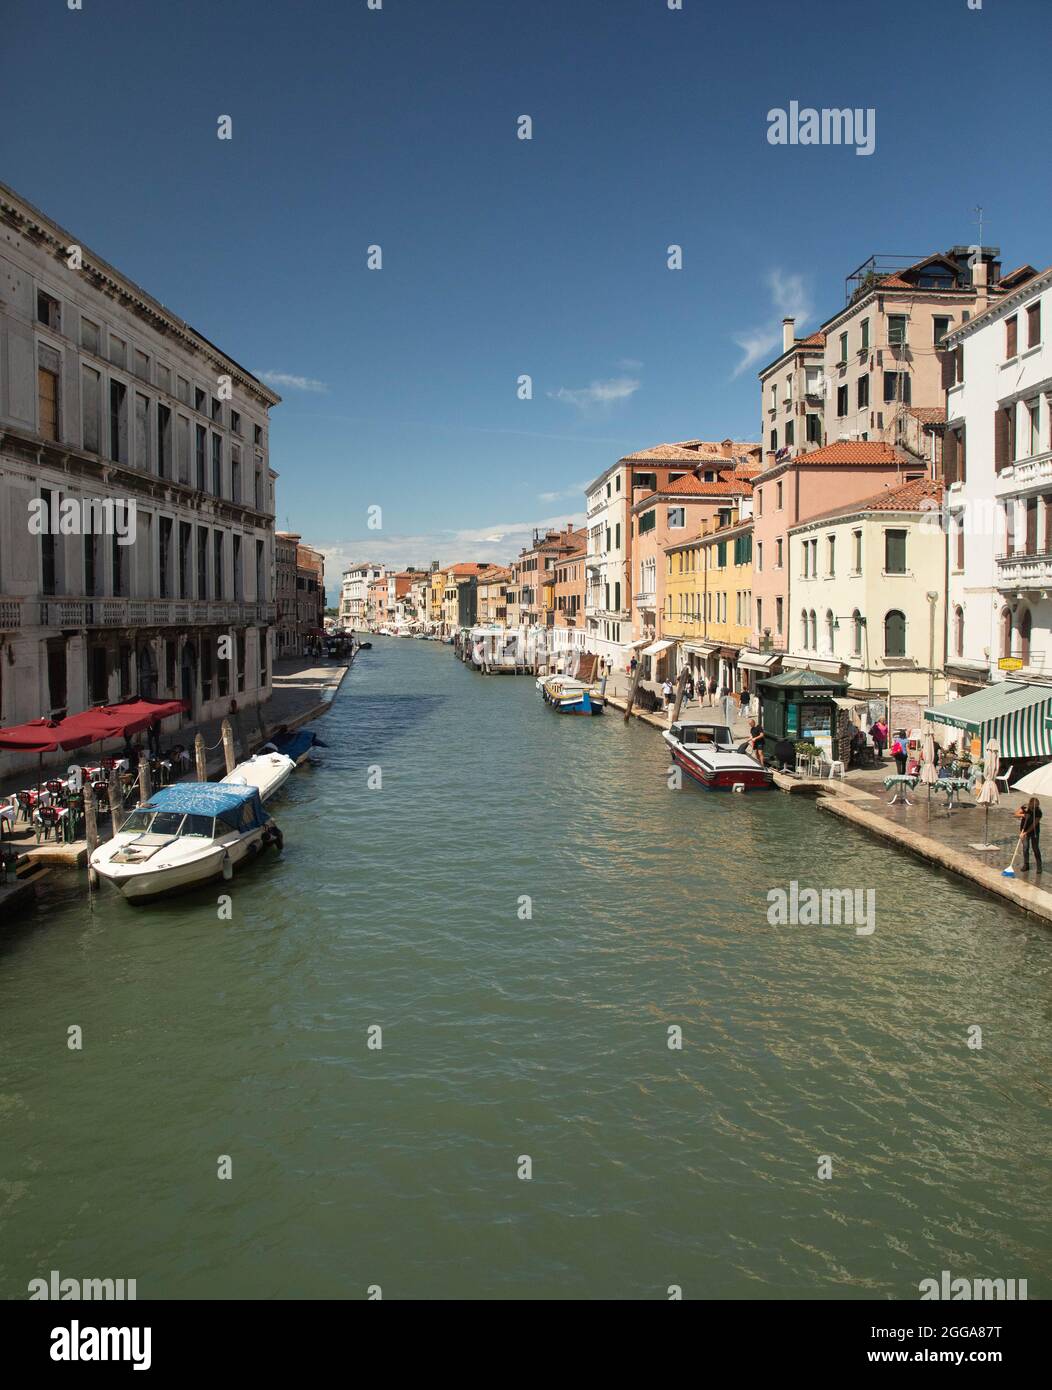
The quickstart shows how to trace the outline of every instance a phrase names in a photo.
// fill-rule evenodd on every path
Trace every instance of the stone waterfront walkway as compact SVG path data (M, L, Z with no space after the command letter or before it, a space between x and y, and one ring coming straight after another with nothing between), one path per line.
M265 740L263 726L268 737L279 726L299 727L326 713L350 667L348 663L304 658L292 658L275 661L272 698L259 708L247 708L240 713L241 736L239 740L235 720L235 745L238 759L248 757ZM34 863L76 867L86 862L86 841L65 842L43 841L38 847L34 828L21 820L10 834L5 832L5 841ZM208 777L219 777L225 767L221 742L221 718L183 726L176 733L162 736L162 749L181 743L192 751L196 734L200 731L205 741ZM44 760L44 776L52 776L86 754L97 755L97 745L89 749L60 754L55 761ZM36 777L25 771L0 779L0 798L35 784ZM113 741L107 752L121 751L124 741ZM105 839L107 821L100 828ZM183 780L191 780L195 775L192 771Z

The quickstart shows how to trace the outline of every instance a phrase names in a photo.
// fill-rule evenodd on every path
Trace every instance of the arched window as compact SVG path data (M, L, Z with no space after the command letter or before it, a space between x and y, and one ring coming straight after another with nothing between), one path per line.
M812 651L817 651L818 644L817 637L817 623L815 610L810 610L810 646Z
M1006 605L1001 614L1001 657L1008 657L1012 655L1012 619L1010 610Z
M1019 624L1020 644L1019 654L1025 667L1030 665L1030 655L1031 627L1032 623L1030 610L1026 609L1023 613Z
M863 626L860 611L855 609L852 615L853 639L853 651L855 655L860 655L862 651L862 632Z
M834 626L835 620L832 610L827 610L825 617L826 639L828 653L833 654L835 650L835 630Z
M801 649L805 651L808 649L809 637L808 617L806 610L801 612Z
M885 657L904 657L906 653L906 622L904 612L893 610L887 613L884 623L885 651Z
M954 611L954 649L957 657L963 657L964 653L964 616L963 609L959 604Z

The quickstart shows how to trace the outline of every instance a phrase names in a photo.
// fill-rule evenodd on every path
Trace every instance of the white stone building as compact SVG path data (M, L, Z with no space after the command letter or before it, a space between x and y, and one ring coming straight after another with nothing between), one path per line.
M628 510L631 470L621 460L596 479L586 490L588 543L585 564L584 642L589 651L608 659L618 668L624 667L631 640L631 585L629 565Z
M352 565L343 572L339 613L341 625L348 629L364 628L367 618L369 585L386 577L384 567L370 562L361 562Z
M95 703L135 694L185 698L191 720L208 719L267 699L271 691L273 599L274 473L268 465L268 411L280 398L203 336L15 193L0 184L0 722L4 724L80 711ZM134 504L134 539L124 545L109 522ZM2 771L37 762L4 753Z
M967 695L991 680L1052 678L1052 430L1052 272L1051 268L1033 276L948 336L947 420L943 451L949 538L947 668L952 695Z

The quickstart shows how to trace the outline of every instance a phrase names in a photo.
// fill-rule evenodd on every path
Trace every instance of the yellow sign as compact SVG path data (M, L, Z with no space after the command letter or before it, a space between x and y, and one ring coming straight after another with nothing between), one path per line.
M1013 671L1022 669L1024 664L1022 658L1009 656L998 659L998 669L1006 671Z

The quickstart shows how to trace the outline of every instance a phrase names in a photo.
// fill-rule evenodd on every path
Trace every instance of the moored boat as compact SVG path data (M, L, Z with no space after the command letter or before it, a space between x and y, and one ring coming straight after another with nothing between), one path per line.
M602 715L605 705L605 697L595 688L581 681L566 676L550 676L537 681L545 702L561 713L592 715Z
M118 833L92 853L90 865L132 902L141 902L196 887L231 873L269 845L282 846L281 832L263 807L258 789L246 783L178 783L160 789L145 803L135 808Z
M300 729L292 731L282 731L275 734L270 741L262 746L259 753L274 752L284 755L291 759L296 767L301 766L308 758L313 748L317 746L324 746L314 731Z
M266 802L280 790L296 766L293 757L283 750L268 751L264 749L252 757L235 766L224 779L224 783L253 786L258 790L261 801Z
M707 790L746 791L770 790L773 785L773 773L748 752L738 751L729 726L684 716L661 735L671 749L674 763L696 782Z

